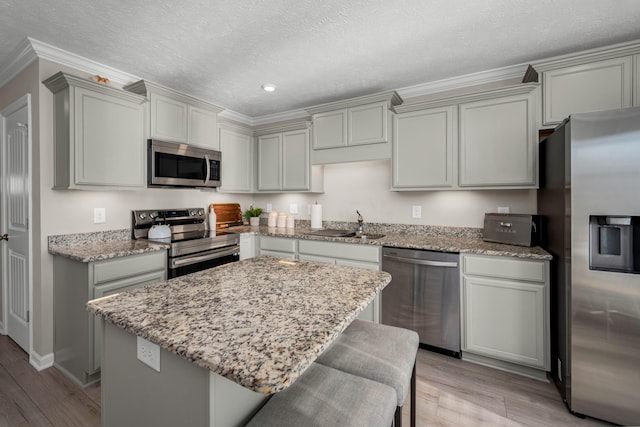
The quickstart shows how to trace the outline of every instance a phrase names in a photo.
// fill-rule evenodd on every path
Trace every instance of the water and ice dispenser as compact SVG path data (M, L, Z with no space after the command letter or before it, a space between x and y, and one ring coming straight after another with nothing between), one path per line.
M590 218L590 246L589 257L590 269L631 273L640 273L640 217L636 216L613 215L609 216L592 216Z

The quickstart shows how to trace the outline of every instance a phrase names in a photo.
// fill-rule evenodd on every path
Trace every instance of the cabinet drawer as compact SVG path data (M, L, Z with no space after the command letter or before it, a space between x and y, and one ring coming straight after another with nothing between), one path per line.
M539 282L544 282L546 279L546 261L526 260L504 257L480 256L475 256L463 255L463 274L521 280Z
M282 238L264 237L260 237L260 249L274 251L295 253L297 240L296 239Z
M98 284L152 271L166 269L167 255L165 250L137 255L129 256L93 263L93 284Z
M318 241L306 240L299 240L299 252L302 254L348 259L378 263L380 262L380 247L372 245L340 243Z

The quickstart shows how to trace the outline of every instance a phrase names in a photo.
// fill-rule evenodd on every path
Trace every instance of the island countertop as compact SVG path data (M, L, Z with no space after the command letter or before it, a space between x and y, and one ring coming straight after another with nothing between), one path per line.
M152 342L198 365L254 391L265 394L275 393L289 386L374 298L391 280L389 273L261 256L199 272L88 302L87 309L118 327Z

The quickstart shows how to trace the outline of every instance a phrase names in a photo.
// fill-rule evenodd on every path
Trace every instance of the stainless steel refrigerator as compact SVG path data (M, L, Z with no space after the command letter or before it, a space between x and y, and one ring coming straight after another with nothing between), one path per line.
M640 425L640 107L572 115L540 144L540 188L538 194L538 210L545 222L543 245L554 257L552 268L552 376L571 411L623 425Z

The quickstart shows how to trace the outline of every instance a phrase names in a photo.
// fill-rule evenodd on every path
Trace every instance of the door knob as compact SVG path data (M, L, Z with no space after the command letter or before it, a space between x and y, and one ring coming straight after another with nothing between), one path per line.
M0 241L4 240L8 241L9 239L9 238L8 234L5 234L0 236Z

